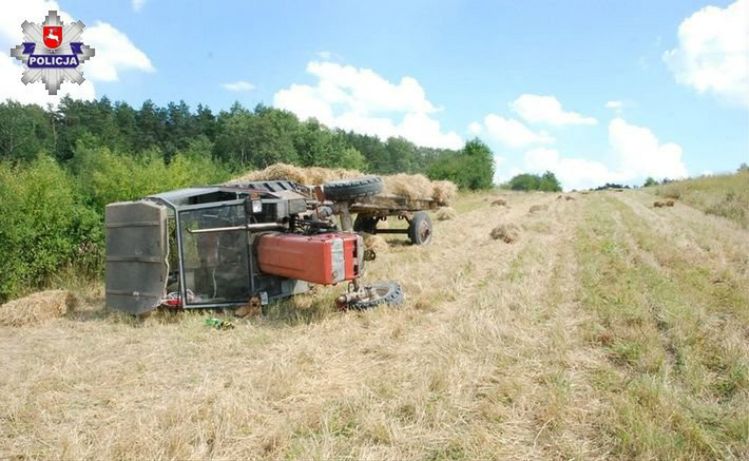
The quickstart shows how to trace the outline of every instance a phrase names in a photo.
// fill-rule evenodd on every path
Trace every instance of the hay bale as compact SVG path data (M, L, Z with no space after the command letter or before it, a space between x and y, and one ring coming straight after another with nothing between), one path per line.
M252 171L232 179L224 184L233 185L254 181L275 180L289 180L305 185L312 186L321 185L329 181L355 178L363 176L362 172L355 170L314 167L303 168L283 163L276 163L262 170ZM457 186L449 181L431 181L423 175L396 174L382 177L384 182L384 192L407 197L411 199L433 199L440 205L448 205L457 194Z
M453 182L445 180L441 180L432 182L433 190L432 197L438 204L443 205L449 205L457 194L458 188Z
M282 163L278 163L269 166L262 170L252 171L229 181L225 184L229 185L252 181L275 180L288 180L307 185L320 185L328 181L358 177L364 174L357 170L335 169L330 169L318 167L303 168L292 165Z
M665 203L660 201L654 201L653 206L655 208L660 208L665 206Z
M508 224L501 224L494 228L490 233L491 237L496 240L501 240L507 243L512 243L518 240L519 236L519 229L517 225L510 223Z
M449 207L439 208L435 214L438 221L443 221L450 220L457 217L457 212L453 208Z
M422 174L411 175L401 174L392 175L383 177L384 185L384 192L387 194L392 194L406 197L410 199L428 199L432 197L433 193L433 187L431 181Z
M497 198L491 202L491 206L507 206L507 203L505 199L501 198Z
M373 250L377 254L385 253L389 250L389 246L386 240L382 237L375 234L361 233L364 241L365 248L369 250Z
M665 204L668 207L673 207L675 205L675 201L670 199L666 201Z
M529 213L534 213L548 210L548 205L544 205L534 205L529 208Z
M0 306L0 325L11 326L19 326L40 324L49 320L61 317L74 309L78 301L73 294L66 290L46 290L48 291L37 292L26 297L14 300Z
M355 178L363 176L365 174L357 170L337 169L331 169L319 167L312 167L304 169L307 176L307 185L321 185L329 181Z

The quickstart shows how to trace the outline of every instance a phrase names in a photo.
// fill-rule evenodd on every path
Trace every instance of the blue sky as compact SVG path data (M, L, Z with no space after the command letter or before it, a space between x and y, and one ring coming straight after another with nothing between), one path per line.
M74 97L106 96L138 106L147 98L161 104L182 99L192 106L202 102L217 111L238 101L249 108L260 102L316 117L328 124L384 136L401 135L421 144L455 146L476 135L489 144L498 159L498 181L520 171L555 170L568 187L585 187L611 179L638 184L644 176L679 176L735 170L749 155L749 0L729 1L485 1L376 1L146 1L29 0L2 2L9 14L0 23L0 45L17 45L21 18L40 22L50 5L87 24L98 55L83 67L87 87L72 89ZM41 103L55 100L30 88L16 85L1 96ZM20 78L20 65L0 64L0 83Z

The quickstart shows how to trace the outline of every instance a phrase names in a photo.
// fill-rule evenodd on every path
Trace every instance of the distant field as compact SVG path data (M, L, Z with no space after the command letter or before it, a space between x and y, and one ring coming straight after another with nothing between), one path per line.
M680 193L675 207L654 209L650 191L600 192L570 195L574 200L557 199L557 194L472 194L459 199L456 219L437 223L433 245L412 248L393 236L389 250L368 266L368 280L400 280L408 297L405 307L339 314L331 306L337 287L275 305L265 318L237 321L235 330L219 331L204 326L202 314L154 315L141 324L105 309L95 291L77 312L38 326L0 327L3 370L0 376L0 458L350 459L749 459L749 236L743 177L695 180L656 188L658 194ZM495 225L517 224L519 240L508 244L488 236ZM490 200L501 195L510 206L490 206ZM733 209L735 200L744 212L716 210ZM531 214L533 205L548 206Z
M677 182L651 188L658 195L679 199L692 206L710 214L724 217L739 223L745 229L749 228L749 172L745 171L737 174L711 176Z

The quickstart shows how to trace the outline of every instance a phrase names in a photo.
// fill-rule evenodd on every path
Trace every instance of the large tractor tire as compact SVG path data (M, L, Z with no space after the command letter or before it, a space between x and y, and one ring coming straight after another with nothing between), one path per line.
M410 222L408 230L408 236L413 245L425 245L431 242L433 231L431 219L427 213L423 211L420 211L415 213Z
M324 184L323 188L325 196L328 200L339 201L351 200L364 197L375 195L383 191L383 180L378 176L364 176L360 178L331 181Z

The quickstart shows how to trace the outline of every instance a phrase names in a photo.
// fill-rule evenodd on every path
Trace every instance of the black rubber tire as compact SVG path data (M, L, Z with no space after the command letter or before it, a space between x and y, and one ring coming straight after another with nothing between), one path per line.
M379 298L372 300L364 300L353 303L349 306L351 309L360 310L369 309L383 304L396 305L401 305L404 301L404 295L402 289L398 283L394 282L382 282L369 285L384 293Z
M408 236L413 245L426 245L432 241L433 228L431 219L427 213L423 211L420 211L415 213L409 224L408 232Z
M358 214L354 222L353 227L355 232L360 232L371 234L376 234L376 228L379 221L377 217L366 215Z
M330 200L348 200L375 195L382 192L384 186L382 180L379 176L364 176L359 178L333 181L328 182L323 185L325 197Z

